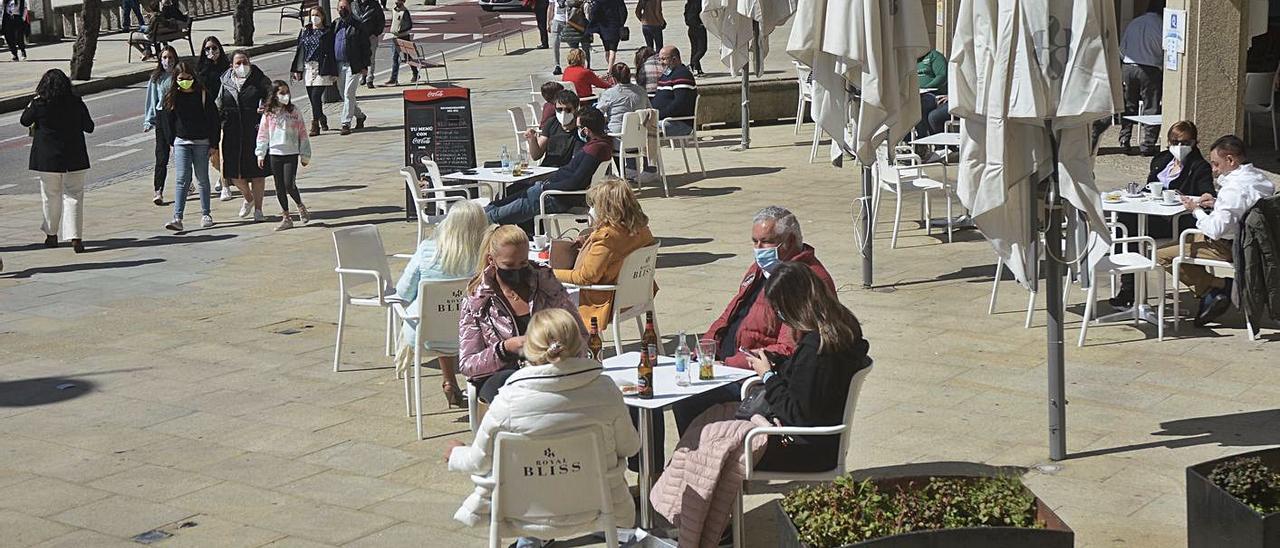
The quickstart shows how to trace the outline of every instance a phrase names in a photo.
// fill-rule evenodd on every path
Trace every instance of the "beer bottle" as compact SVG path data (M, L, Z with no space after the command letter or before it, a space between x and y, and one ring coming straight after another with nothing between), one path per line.
M654 325L654 319L653 312L651 311L646 312L646 322L645 329L642 336L642 344L645 349L652 345L656 347L658 343L658 339ZM652 359L657 359L655 354Z
M644 399L651 399L654 395L654 388L653 365L657 358L656 351L656 345L645 345L641 352L641 356L637 371L637 396Z
M602 350L603 343L599 333L598 322L598 318L592 317L590 321L590 334L588 342L588 346L589 358L596 361L603 361Z

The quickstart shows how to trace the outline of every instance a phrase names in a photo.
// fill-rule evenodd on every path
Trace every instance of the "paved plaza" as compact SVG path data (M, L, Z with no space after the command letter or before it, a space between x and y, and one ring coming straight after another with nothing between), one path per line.
M349 313L341 374L332 372L337 290L331 229L368 223L378 227L389 254L412 251L416 226L403 221L401 101L398 88L360 91L371 127L343 139L334 133L314 139L315 157L298 181L314 219L309 226L273 233L274 198L267 198L268 222L254 223L234 218L239 202L214 202L215 228L173 234L161 229L172 208L152 206L149 174L86 192L85 253L43 248L38 194L5 196L0 209L0 546L136 546L131 538L157 529L169 535L156 546L480 546L488 530L466 528L450 518L473 484L465 475L447 472L443 457L447 440L470 441L464 410L446 410L434 369L424 383L427 440L415 441L413 421L405 416L402 386L382 352L382 316L359 308ZM976 231L957 232L954 244L905 220L898 249L889 249L890 208L876 227L876 287L862 289L850 207L860 172L808 161L808 131L784 124L753 128L751 151L731 151L739 133L733 128L706 131L702 143L708 178L685 174L678 153L666 153L673 186L670 199L650 185L641 198L659 240L657 312L664 334L701 333L729 301L751 260L751 215L766 204L784 205L800 216L805 236L834 277L841 300L861 319L876 364L859 401L850 467L861 470L911 463L969 462L1026 468L1025 482L1076 531L1077 546L1185 546L1185 466L1279 442L1278 336L1273 329L1251 344L1234 313L1219 330L1184 328L1158 343L1151 326L1115 325L1091 328L1085 348L1074 347L1085 294L1077 288L1069 296L1067 330L1068 460L1048 461L1043 299L1030 330L1023 327L1026 292L1011 281L1003 281L996 315L986 314L996 256ZM505 108L528 100L528 72L550 68L549 52L534 50L477 58L471 49L450 59L450 74L473 92L479 156L490 159L513 137ZM776 546L772 495L747 496L749 547ZM1105 155L1096 168L1105 189L1146 175L1146 158ZM784 28L774 34L770 69L788 70ZM674 16L668 38L684 48L683 27ZM622 331L632 344L638 335L628 323ZM668 449L675 444L675 425L668 423ZM903 213L919 211L913 198Z

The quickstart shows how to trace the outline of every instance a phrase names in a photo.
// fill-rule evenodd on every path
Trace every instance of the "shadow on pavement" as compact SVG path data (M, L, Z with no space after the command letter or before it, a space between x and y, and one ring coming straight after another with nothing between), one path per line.
M721 259L731 258L737 256L733 254L701 252L679 252L675 253L660 253L657 258L657 269L690 266L696 266L708 264L715 262Z
M12 381L0 381L0 407L30 407L60 402L83 396L95 390L96 384L86 380L73 377L45 377L41 378Z
M311 212L311 218L313 221L318 220L332 220L343 219L355 216L386 214L400 214L402 219L404 212L403 206L384 206L367 206L345 209L319 210ZM374 219L367 222L374 223Z
M183 236L164 234L141 239L135 238L110 238L105 240L85 241L86 252L90 253L115 249L138 248L178 244L200 243L225 240L238 237L234 234L206 234Z
M709 243L715 240L712 238L693 238L673 237L663 236L657 238L660 242L662 248L667 248L688 245L696 245Z
M1267 410L1173 420L1160 423L1161 430L1150 434L1154 436L1176 436L1177 438L1069 454L1067 459L1074 459L1130 452L1154 448L1166 448L1171 449L1202 445L1215 444L1221 447L1247 447L1275 445L1280 442L1280 409Z
M887 287L893 287L898 288L917 285L951 281L964 280L973 283L984 283L992 281L995 264L985 265L967 266L952 272L942 274L933 278L898 282L876 286L872 289Z
M78 263L62 265L30 268L26 270L2 273L0 278L29 278L38 274L50 274L92 270L99 270L135 267L150 264L165 262L165 259L155 258L126 261L118 261L95 263Z

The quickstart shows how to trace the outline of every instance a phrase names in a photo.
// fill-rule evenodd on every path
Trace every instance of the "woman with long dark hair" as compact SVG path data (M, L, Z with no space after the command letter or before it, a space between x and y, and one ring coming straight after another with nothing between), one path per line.
M338 67L334 51L334 31L326 25L325 12L319 8L313 8L309 14L306 26L300 31L291 70L293 81L303 80L311 110L312 118L309 136L318 136L321 130L328 131L327 118L323 111L323 97L325 89L337 83Z
M45 72L38 85L34 97L24 110L20 119L21 126L34 128L28 169L38 172L40 177L44 218L42 229L46 235L45 247L57 247L60 234L71 242L76 254L85 251L82 242L83 216L83 190L85 173L90 167L83 133L93 133L94 123L84 102L73 93L70 79L61 69L51 69Z
M181 62L174 71L175 84L163 100L173 133L174 156L177 172L173 220L164 226L169 230L180 231L184 230L182 221L193 172L198 182L201 211L201 228L213 227L210 203L210 188L208 170L210 150L217 150L219 141L219 121L213 95L206 90L191 62Z
M230 67L230 61L220 40L212 35L205 38L202 42L202 47L195 67L197 78L211 96L216 98L219 94L221 85L220 78ZM210 150L209 161L211 165L219 174L214 184L213 192L220 192L220 201L229 201L234 198L228 185L223 181L220 149L213 146Z
M269 95L272 91L271 80L256 66L251 63L249 54L243 50L237 50L231 54L232 67L220 79L220 91L217 100L221 116L223 175L241 191L244 201L237 216L247 219L252 213L254 221L259 222L264 219L261 209L265 183L265 171L259 166L255 153L258 126Z
M155 162L153 174L153 203L158 206L163 205L163 190L166 182L173 139L172 130L169 126L169 117L164 114L164 99L168 94L173 84L173 73L179 58L175 49L171 46L166 45L161 50L158 61L147 82L143 122L143 132L155 129Z
M19 51L24 61L27 57L24 37L28 29L28 23L26 19L27 9L27 0L3 0L3 11L0 17L0 27L12 57L12 61L19 61Z

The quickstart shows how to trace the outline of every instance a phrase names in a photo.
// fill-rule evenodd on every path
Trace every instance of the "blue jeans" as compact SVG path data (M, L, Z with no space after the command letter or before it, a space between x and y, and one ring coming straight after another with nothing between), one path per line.
M199 186L199 193L202 215L210 215L210 187L208 171L209 165L209 152L210 148L208 144L174 144L174 159L177 171L176 184L176 198L174 202L174 217L181 220L184 214L186 199L189 192L193 169Z
M131 26L131 13L137 17L140 27L144 21L140 7L140 0L122 0L121 6L123 14L123 27L128 30Z
M544 189L542 183L535 183L523 192L510 195L486 207L486 215L493 224L518 224L530 221L539 213L539 199ZM550 199L548 205L550 209L548 213L555 212Z
M400 66L400 62L401 52L399 47L392 47L392 66L390 74L390 81L394 82L398 82L398 74ZM418 68L414 66L410 66L415 80L418 78L419 74Z
M689 123L682 121L663 120L661 121L665 135L672 136L684 136L689 135L693 132L693 128Z

